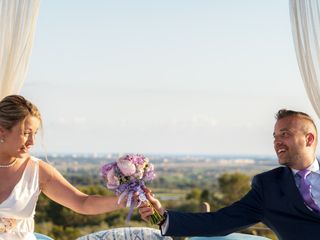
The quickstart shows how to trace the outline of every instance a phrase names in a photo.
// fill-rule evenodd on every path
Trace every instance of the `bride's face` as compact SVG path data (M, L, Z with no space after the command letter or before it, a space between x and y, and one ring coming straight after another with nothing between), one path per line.
M2 130L2 138L4 141L0 146L3 153L3 151L12 157L21 157L24 155L29 153L29 149L35 144L35 136L39 127L40 122L38 118L32 116L28 116L25 120L18 123L10 130Z

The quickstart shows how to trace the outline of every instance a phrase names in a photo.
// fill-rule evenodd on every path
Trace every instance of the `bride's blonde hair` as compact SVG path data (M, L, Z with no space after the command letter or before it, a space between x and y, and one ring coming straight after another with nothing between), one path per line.
M42 128L42 122L41 115L38 109L34 104L27 100L23 97L19 95L10 95L3 98L0 102L0 126L8 130L11 130L13 126L14 126L19 122L24 120L28 117L30 116L35 117L40 120L40 125Z

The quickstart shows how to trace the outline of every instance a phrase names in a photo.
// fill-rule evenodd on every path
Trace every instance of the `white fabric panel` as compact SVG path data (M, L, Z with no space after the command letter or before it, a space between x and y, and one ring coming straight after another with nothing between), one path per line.
M290 12L292 31L299 68L309 99L319 118L320 116L320 87L319 83L320 79L320 17L319 0L290 0Z
M40 0L0 0L0 99L10 94L15 94L19 93L26 75L30 55L33 43L34 36L39 9L40 4Z

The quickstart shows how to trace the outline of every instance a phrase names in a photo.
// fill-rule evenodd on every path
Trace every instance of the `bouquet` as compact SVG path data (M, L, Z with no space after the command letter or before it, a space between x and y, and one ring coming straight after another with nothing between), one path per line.
M101 170L101 174L103 178L105 184L107 188L115 192L118 197L119 195L118 204L127 197L126 206L130 208L126 221L128 223L134 208L139 207L141 203L146 202L151 206L152 205L147 199L143 190L144 185L145 187L145 182L151 182L155 177L154 168L153 164L149 163L149 159L142 155L138 154L134 155L133 154L120 157L116 162L109 163L102 166ZM156 224L163 220L163 216L153 207L154 213L150 219L151 223ZM138 200L134 202L133 195L134 193L138 193Z

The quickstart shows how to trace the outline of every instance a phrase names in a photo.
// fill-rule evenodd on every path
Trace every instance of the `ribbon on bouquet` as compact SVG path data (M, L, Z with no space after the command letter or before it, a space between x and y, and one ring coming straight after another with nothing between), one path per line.
M126 219L126 224L128 224L131 218L134 208L140 206L142 202L147 201L147 199L142 187L145 187L144 182L138 181L140 182L135 182L127 183L120 185L117 191L119 195L118 201L118 205L127 197L126 203L126 207L130 207L129 212ZM133 197L133 196L136 192L138 194L138 198L137 205L135 206L135 201Z

